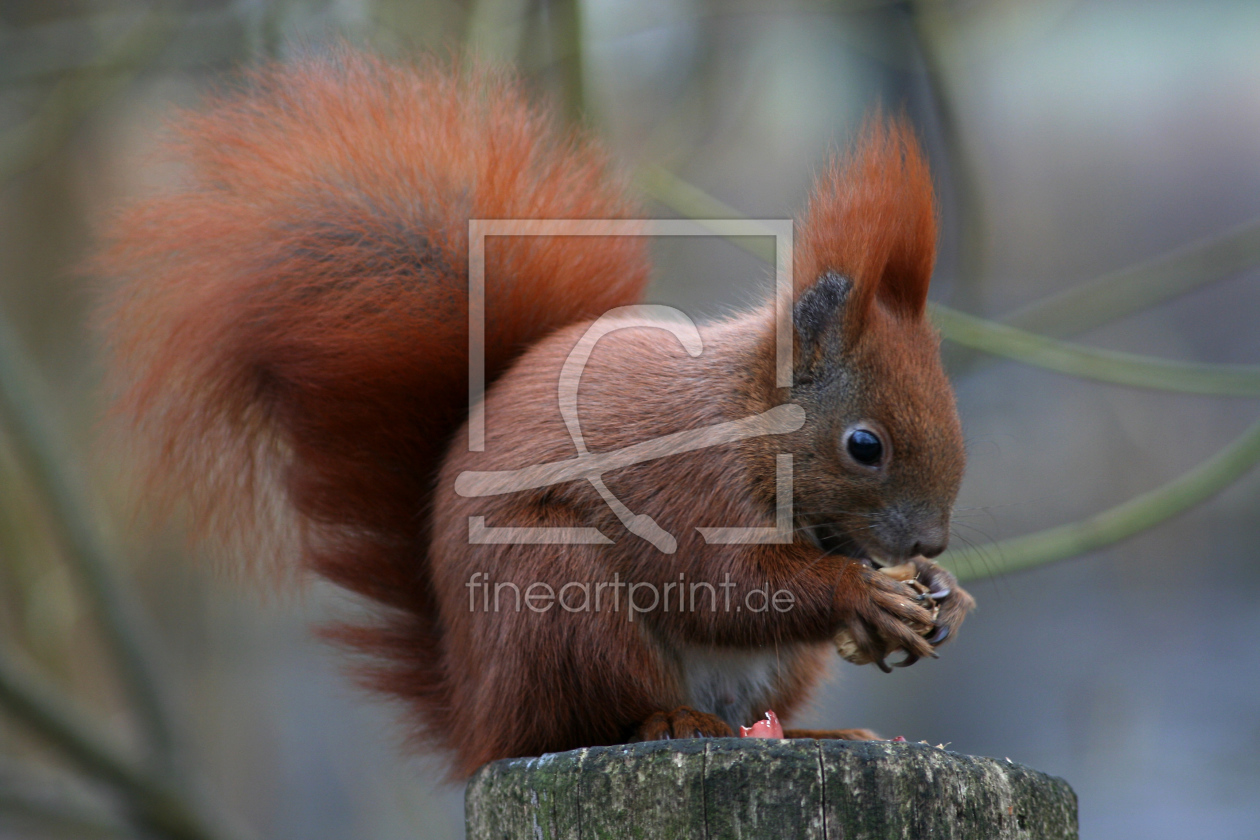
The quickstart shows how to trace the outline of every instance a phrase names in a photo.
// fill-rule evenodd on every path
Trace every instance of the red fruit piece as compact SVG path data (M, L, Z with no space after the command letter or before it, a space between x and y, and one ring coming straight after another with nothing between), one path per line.
M783 729L776 715L772 710L767 710L765 719L756 722L750 727L739 726L740 737L763 738L770 738L781 739L785 737Z

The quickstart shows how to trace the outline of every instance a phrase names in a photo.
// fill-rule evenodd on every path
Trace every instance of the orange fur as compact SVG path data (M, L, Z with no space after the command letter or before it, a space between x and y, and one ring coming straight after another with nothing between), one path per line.
M794 267L799 293L826 271L836 271L854 280L862 301L850 311L852 316L862 318L875 298L881 298L892 310L911 318L922 317L935 257L937 230L931 175L912 128L905 116L886 121L877 113L866 120L850 153L833 159L817 179L805 215L806 223L797 231Z
M182 119L176 152L188 176L178 190L134 205L113 223L98 267L119 282L106 317L123 412L151 447L155 497L190 498L195 521L213 534L264 534L282 509L297 526L301 564L376 603L377 622L332 633L377 658L372 684L407 701L425 742L449 753L457 775L491 759L643 737L645 721L716 722L715 708L679 708L713 701L731 725L770 706L785 716L800 706L823 670L830 639L844 626L869 645L931 651L905 628L921 618L894 580L801 538L788 545L709 545L695 526L764 526L773 522L775 455L794 455L800 529L850 522L867 545L900 546L948 516L963 464L957 417L922 310L936 239L930 179L907 123L871 121L851 158L832 165L820 179L797 241L797 296L813 299L812 320L798 324L798 385L789 392L774 387L773 314L769 307L703 328L705 352L693 359L660 330L642 328L611 333L595 349L582 380L578 411L590 450L600 452L797 402L808 410L804 429L637 464L606 475L608 487L633 510L651 515L680 540L672 557L629 534L586 481L501 496L464 498L453 487L463 470L506 469L575 455L556 403L558 370L591 317L640 298L649 274L643 238L507 237L488 244L486 452L467 453L467 221L471 218L630 218L637 215L600 150L584 138L558 136L511 80L481 69L462 79L432 62L403 68L341 49L332 59L266 68ZM516 583L633 580L664 586L678 576L790 588L799 606L785 613L652 611L635 624L621 614L474 610L467 581L477 572ZM490 525L594 526L613 539L613 545L472 545L468 517L484 516ZM839 435L854 419L882 423L896 458L878 478L845 462ZM727 673L747 677L728 704L720 684ZM961 590L949 621L966 612Z

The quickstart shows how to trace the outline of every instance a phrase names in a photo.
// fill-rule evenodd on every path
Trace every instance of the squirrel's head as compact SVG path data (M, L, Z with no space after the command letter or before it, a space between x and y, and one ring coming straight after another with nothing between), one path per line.
M940 363L938 338L925 316L926 296L935 253L936 221L930 174L906 121L885 121L870 119L852 154L828 168L817 184L803 224L798 227L794 264L794 383L790 398L805 409L807 418L794 451L794 494L798 524L825 549L855 557L894 562L917 555L937 556L947 545L951 513L964 468L964 446L952 391Z

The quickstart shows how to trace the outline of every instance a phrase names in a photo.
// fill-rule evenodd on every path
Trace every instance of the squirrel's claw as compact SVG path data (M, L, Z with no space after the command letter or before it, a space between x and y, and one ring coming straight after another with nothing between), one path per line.
M893 663L893 667L903 668L908 667L918 661L919 661L920 657L912 653L907 652L905 656L901 661Z

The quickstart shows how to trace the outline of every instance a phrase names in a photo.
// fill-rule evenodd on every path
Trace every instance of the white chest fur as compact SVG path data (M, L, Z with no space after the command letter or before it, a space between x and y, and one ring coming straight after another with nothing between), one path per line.
M689 707L723 718L733 729L741 725L749 725L764 714L769 708L798 652L795 645L776 648L746 650L701 646L688 646L679 651L680 674Z

